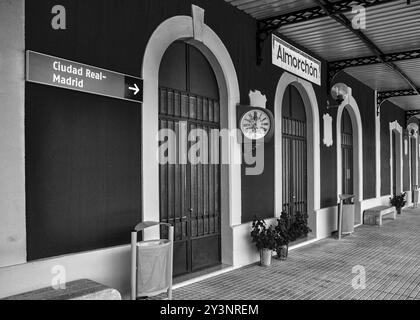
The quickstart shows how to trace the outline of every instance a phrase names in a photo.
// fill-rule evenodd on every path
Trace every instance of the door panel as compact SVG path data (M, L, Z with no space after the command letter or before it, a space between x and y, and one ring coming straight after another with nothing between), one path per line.
M219 103L211 99L177 91L166 88L160 88L160 130L165 128L175 131L177 139L169 143L167 139L162 143L168 143L175 151L175 164L160 164L160 216L162 222L169 222L175 226L175 238L174 251L177 256L174 260L174 276L190 272L220 263L220 212L219 208L220 190L220 165L210 163L211 159L219 159L219 145L218 136L211 137L211 130L218 129L220 124L208 120L211 119L219 119ZM191 163L188 158L188 150L199 142L201 147L197 155L201 161ZM186 129L185 135L180 135L182 124ZM180 159L180 155L189 160L184 164ZM184 145L189 148L179 148L180 141ZM163 156L170 157L167 151ZM172 108L167 104L173 104Z
M289 86L283 101L282 120L282 157L283 189L282 194L283 198L283 211L292 214L296 212L307 212L307 143L306 120L304 105L299 93L293 86Z
M200 238L192 239L191 243L192 245L192 271L194 271L218 264L220 261L220 255L219 251L220 243L220 238L217 234L212 236L204 237Z
M174 42L164 55L159 74L160 93L159 110L160 128L167 128L175 131L177 139L171 142L174 149L177 162L173 164L160 164L160 215L161 221L173 224L175 228L175 244L174 275L179 275L220 263L220 180L219 145L218 136L211 137L210 132L215 129L219 129L220 111L218 85L213 71L209 63L200 51L183 42ZM189 162L187 151L198 144L202 147L197 151L200 162ZM217 159L217 163L211 163L209 159ZM180 162L180 157L186 160Z
M353 184L354 186L353 153L353 135L352 124L350 116L347 110L345 108L343 111L341 123L341 138L342 172L342 194L354 194Z
M397 176L396 171L397 173L396 152L396 135L394 131L392 133L392 175L393 179L392 188L392 194L395 195L397 194Z
M411 153L411 180L412 190L415 190L417 185L416 178L417 177L416 166L417 153L416 150L416 139L412 137L409 138L410 143Z

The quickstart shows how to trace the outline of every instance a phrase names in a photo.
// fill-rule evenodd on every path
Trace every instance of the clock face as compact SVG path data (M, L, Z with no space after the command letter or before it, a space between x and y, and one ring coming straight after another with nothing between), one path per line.
M267 135L270 130L271 126L271 120L267 113L262 110L258 109L254 109L249 111L245 113L241 119L240 128L243 133L245 137L251 140L258 140L263 138Z

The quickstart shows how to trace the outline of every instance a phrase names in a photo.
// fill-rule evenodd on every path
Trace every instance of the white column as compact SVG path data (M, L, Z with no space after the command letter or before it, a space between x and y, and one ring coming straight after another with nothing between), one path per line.
M415 150L416 154L415 157L416 161L415 168L415 183L418 187L419 181L419 173L418 175L419 169L419 158L418 156L419 152L418 147L419 149L418 143L418 139L419 135L417 132L415 135Z
M26 262L26 228L25 205L25 180L24 119L25 57L24 50L25 46L24 33L24 0L15 0L11 1L0 1L0 267L22 263Z

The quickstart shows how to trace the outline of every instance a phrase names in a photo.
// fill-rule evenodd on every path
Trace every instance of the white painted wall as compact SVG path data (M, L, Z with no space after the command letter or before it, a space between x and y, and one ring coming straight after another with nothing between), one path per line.
M54 266L60 266L64 267L65 273L65 281L69 282L80 279L90 279L116 289L123 295L128 295L130 288L130 246L119 246L112 248L62 256L23 264L9 267L0 268L0 299L9 296L50 286L55 275L57 275L52 273Z
M24 143L24 51L24 0L2 1L0 3L0 137L0 267L26 262L26 236L25 213L25 184Z
M331 236L332 232L337 230L338 209L337 205L333 207L330 207L317 210L316 217L317 215L316 224L316 235L317 239L321 239L326 238Z

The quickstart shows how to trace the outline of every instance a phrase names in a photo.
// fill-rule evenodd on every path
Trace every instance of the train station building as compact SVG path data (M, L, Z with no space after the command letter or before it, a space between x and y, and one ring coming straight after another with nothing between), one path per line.
M250 237L252 222L256 216L273 224L282 212L307 214L310 234L290 246L297 250L332 238L337 229L341 195L353 195L347 226L356 237L359 232L381 232L375 227L366 225L365 213L372 208L391 206L390 198L406 193L405 209L416 207L418 203L420 144L419 138L420 92L420 2L404 0L307 0L303 1L249 0L70 0L0 0L0 299L50 286L58 266L65 270L66 281L90 279L116 289L124 296L130 288L130 232L139 222L154 221L172 224L174 231L173 275L193 281L200 275L236 270L259 262L260 255ZM199 141L201 162L179 161L183 154L186 158ZM143 241L160 236L157 228L145 233ZM226 131L224 139L211 134ZM420 212L415 212L410 219L420 219Z

